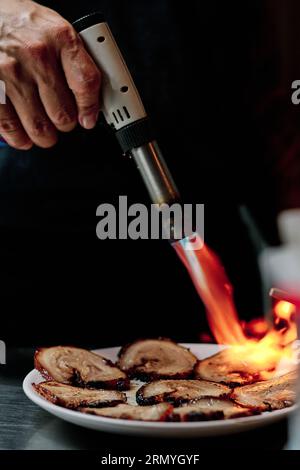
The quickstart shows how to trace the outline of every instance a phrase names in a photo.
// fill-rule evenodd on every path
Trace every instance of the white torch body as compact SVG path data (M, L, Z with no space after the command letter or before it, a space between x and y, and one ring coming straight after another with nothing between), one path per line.
M141 99L127 66L109 27L105 21L102 14L97 12L77 20L73 25L81 37L87 49L94 61L101 71L102 75L102 109L106 122L112 127L124 153L132 156L136 163L153 203L158 204L171 204L179 201L179 194L156 141Z

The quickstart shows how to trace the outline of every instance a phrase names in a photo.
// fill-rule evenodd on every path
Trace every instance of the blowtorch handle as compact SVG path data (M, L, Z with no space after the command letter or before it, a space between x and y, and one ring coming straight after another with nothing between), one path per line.
M124 153L129 153L135 161L153 202L157 204L172 203L179 201L179 193L157 144L140 96L117 44L102 14L95 12L78 20L73 23L74 28L78 32L91 56L102 73L102 110L107 123L112 127Z
M135 122L145 119L147 115L140 97L130 73L117 44L109 27L101 13L94 13L78 20L72 24L81 37L89 53L102 73L102 110L107 123L117 131Z

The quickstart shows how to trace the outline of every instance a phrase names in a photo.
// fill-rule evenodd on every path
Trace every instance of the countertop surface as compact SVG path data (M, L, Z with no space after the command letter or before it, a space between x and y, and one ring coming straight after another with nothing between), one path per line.
M33 350L29 348L8 350L6 366L0 366L0 450L96 450L102 452L125 452L129 454L141 449L148 453L160 451L177 451L187 449L191 452L198 452L202 449L214 448L239 449L300 449L300 416L289 422L284 420L274 425L251 431L225 437L177 440L156 439L120 436L87 430L64 422L52 416L39 408L27 399L22 390L22 382L25 375L33 368L32 364Z

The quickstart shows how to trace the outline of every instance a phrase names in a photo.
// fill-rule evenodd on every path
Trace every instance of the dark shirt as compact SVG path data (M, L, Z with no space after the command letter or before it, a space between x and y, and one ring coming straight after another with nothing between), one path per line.
M271 131L265 127L270 106L262 100L277 88L279 78L273 56L264 61L265 15L261 1L237 2L180 2L156 0L149 2L137 0L49 1L41 3L55 9L70 21L92 10L100 9L104 12L129 65L146 107L156 128L157 138L185 201L206 204L206 241L219 252L236 288L236 298L242 317L261 316L260 282L254 249L238 213L239 204L248 204L260 219L265 237L274 242L275 214L282 200L278 192L278 162L270 164L270 155L275 155L268 138ZM134 202L148 202L147 193L132 162L123 157L113 136L100 121L95 130L88 131L78 128L68 135L61 135L58 145L48 151L36 148L28 152L2 150L0 156L0 224L4 250L1 255L1 271L4 301L7 308L17 320L19 341L50 342L97 342L118 343L136 336L165 335L183 339L195 339L205 325L203 308L183 268L166 242L152 241L100 241L95 238L96 208L101 202L116 201L119 195L126 195ZM4 334L14 339L16 325L9 317L4 324ZM249 283L256 294L248 294Z

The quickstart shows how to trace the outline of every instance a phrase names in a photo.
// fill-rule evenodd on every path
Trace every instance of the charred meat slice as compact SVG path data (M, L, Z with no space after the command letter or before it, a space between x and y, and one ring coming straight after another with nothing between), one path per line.
M114 406L118 404L126 402L126 397L124 393L118 391L108 390L97 390L85 389L72 386L53 381L49 381L33 385L36 391L43 397L54 404L71 409L76 409L79 407L101 407Z
M291 406L295 403L296 397L297 374L296 370L280 377L274 378L266 381L240 387L235 389L232 394L232 398L239 404L246 407L256 408L262 411L267 411L280 409Z
M172 415L170 416L170 420L175 421L200 421L213 420L228 419L253 415L258 413L256 410L242 407L227 399L211 398L203 398L194 403L182 406L174 409Z
M66 384L92 388L102 388L124 390L129 389L129 381L125 373L113 364L107 359L99 355L83 349L72 347L57 346L48 348L40 349L35 353L35 368L38 369L45 378Z
M151 405L162 402L167 402L178 405L205 397L224 397L230 394L231 390L224 385L200 380L158 380L143 386L137 391L136 398L138 404L143 405Z
M161 404L150 406L140 407L135 405L123 404L117 405L116 407L110 408L94 409L84 408L79 411L86 413L104 417L108 417L118 419L136 420L143 421L165 421L172 412L173 408L171 405L164 403L159 403Z
M167 339L150 339L146 340L139 340L125 347L120 351L118 364L121 369L129 374L130 377L139 379L144 381L148 381L161 378L166 379L183 379L191 376L197 359L189 350Z
M275 349L274 352L270 349L268 360L268 366L266 369L265 362L260 361L257 354L257 349L248 347L233 346L197 363L195 367L195 377L206 380L227 384L232 387L244 385L271 378L273 376L278 360L278 353Z

